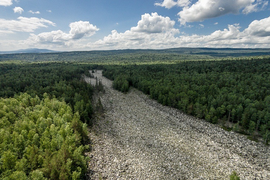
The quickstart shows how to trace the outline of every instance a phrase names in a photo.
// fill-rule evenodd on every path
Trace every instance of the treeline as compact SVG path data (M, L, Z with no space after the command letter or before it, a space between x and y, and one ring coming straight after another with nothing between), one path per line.
M33 64L0 64L0 98L0 129L0 133L3 138L0 141L0 179L84 179L87 169L86 158L84 157L85 145L89 143L86 129L87 125L92 125L93 108L91 102L94 88L83 80L82 74L90 75L88 71L91 67L72 63L37 63Z
M270 55L269 49L248 49L220 48L174 48L170 49L162 49L158 50L144 49L146 50L140 49L114 50L108 51L87 51L61 52L39 53L20 53L14 54L10 53L6 54L0 54L0 62L12 60L18 62L18 61L25 62L61 62L84 62L97 64L104 63L114 64L116 63L139 63L164 62L164 61L168 62L190 60L207 60L211 59L222 58L231 59L236 57L238 58L256 56L261 56Z
M225 128L226 124L229 131L231 127L234 131L249 134L251 138L255 138L260 134L264 139L265 143L269 142L270 136L270 59L266 59L254 60L215 61L185 62L168 65L140 65L118 66L106 66L104 73L105 76L115 81L116 89L123 91L122 89L128 81L128 86L134 86L162 104L171 107L177 108L188 114L204 119L212 123L222 123ZM127 88L123 88L125 93ZM233 124L233 126L228 125Z
M79 111L83 122L87 123L91 125L92 122L90 121L92 112L91 97L92 99L93 88L82 79L82 74L90 75L88 71L90 67L86 65L82 65L70 63L38 63L34 64L0 64L0 85L1 89L0 93L0 97L13 97L17 93L26 92L34 97L36 95L41 98L45 92L51 97L55 97L60 100L64 100L67 104L71 105L72 109L75 111Z
M121 91L125 93L128 92L130 85L129 86L129 81L127 80L128 78L124 76L118 76L114 79L113 84L113 88L117 90Z

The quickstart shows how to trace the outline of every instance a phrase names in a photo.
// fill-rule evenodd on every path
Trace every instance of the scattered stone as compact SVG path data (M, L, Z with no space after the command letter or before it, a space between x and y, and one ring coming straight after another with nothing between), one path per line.
M239 175L241 179L249 180L258 179L256 180L270 179L270 147L263 144L248 140L245 136L235 133L226 131L213 124L204 121L185 114L178 110L164 106L149 98L141 92L133 88L126 95L113 89L111 81L102 76L102 71L97 71L93 74L95 78L87 79L87 81L95 84L96 76L99 81L100 79L105 87L105 94L100 93L95 99L100 98L105 111L105 115L96 119L96 123L91 131L89 135L92 141L93 146L92 151L88 154L90 158L89 173L92 179L201 179L228 179L232 171L236 171Z

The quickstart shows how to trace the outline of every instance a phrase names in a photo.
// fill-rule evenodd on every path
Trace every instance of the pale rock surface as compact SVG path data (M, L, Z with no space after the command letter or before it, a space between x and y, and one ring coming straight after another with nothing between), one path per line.
M92 151L88 154L91 158L89 165L91 179L151 179L155 180L162 179L199 179L203 180L210 179L228 179L234 169L239 175L241 179L248 180L265 180L270 179L270 147L265 145L248 140L247 137L233 132L227 132L217 126L196 118L187 115L178 110L160 105L155 101L150 99L141 92L133 88L126 95L113 89L111 81L102 76L102 71L98 71L93 75L102 81L105 88L105 93L98 95L105 109L105 116L96 119L96 123L89 135L92 142ZM95 85L95 79L90 78L85 80Z

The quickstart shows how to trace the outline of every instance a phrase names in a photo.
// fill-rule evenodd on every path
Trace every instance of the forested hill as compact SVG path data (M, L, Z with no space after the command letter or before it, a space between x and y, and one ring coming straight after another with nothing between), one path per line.
M27 53L47 53L56 52L48 49L29 48L30 49L28 49L23 49L12 51L0 51L0 54L12 54Z
M150 49L133 49L119 50L97 51L77 51L69 52L31 53L0 54L0 61L8 61L12 60L28 62L45 61L70 61L91 62L95 63L117 61L135 62L150 61L161 61L184 60L200 60L222 58L226 58L254 56L270 55L270 49L263 49L225 48L174 48L170 49L162 49L158 50Z

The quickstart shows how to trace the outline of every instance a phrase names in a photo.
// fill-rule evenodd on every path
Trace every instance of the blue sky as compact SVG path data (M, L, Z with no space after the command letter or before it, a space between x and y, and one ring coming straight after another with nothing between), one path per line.
M268 0L146 0L46 0L0 0L0 51L4 51L31 48L42 48L67 51L80 50L135 49L140 48L144 49L149 48L158 49L180 47L227 47L270 48L270 9Z

